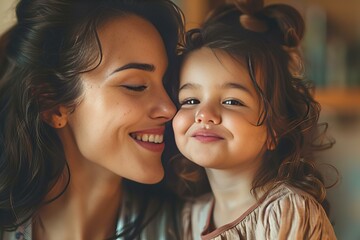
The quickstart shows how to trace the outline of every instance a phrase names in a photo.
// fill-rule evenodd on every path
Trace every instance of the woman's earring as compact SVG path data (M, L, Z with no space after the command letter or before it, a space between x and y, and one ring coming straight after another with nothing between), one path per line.
M69 111L67 107L61 106L59 106L52 109L45 111L41 113L41 119L46 123L52 127L55 128L61 128L65 126L67 124Z
M63 122L65 121L62 121L62 119L58 119L58 121L52 126L55 128L61 128L65 126L67 124Z

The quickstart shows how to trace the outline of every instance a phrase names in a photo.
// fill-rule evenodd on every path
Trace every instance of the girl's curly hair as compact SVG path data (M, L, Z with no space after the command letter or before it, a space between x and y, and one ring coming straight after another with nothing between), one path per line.
M252 189L255 196L258 189L270 183L274 186L281 183L288 183L309 193L328 210L325 183L316 165L314 152L330 148L335 143L332 139L326 136L327 123L318 123L321 106L314 98L312 93L313 85L303 77L304 73L299 46L305 30L304 22L298 11L287 5L279 4L263 7L262 1L237 1L236 4L225 5L215 10L207 19L201 28L191 30L187 33L184 46L182 50L182 58L192 51L205 47L218 51L224 52L239 62L246 62L251 79L259 98L262 111L259 116L256 126L266 124L269 138L274 148L265 152L261 166L254 179ZM204 169L185 159L179 154L170 161L172 171L181 178L176 183L176 188L181 196L187 197L197 195L209 190L209 186ZM173 93L177 96L178 85L173 87ZM169 181L175 182L175 178Z

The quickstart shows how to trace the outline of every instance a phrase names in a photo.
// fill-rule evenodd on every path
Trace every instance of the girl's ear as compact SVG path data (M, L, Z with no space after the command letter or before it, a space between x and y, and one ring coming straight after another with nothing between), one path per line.
M300 50L299 47L295 47L291 48L287 47L283 47L284 50L288 53L289 57L289 63L288 67L289 71L293 77L298 78L303 78L305 74L305 70L303 61L302 60L303 58Z
M50 110L45 111L41 113L41 116L42 120L52 127L55 128L62 128L67 124L68 118L69 110L67 107L60 105Z
M269 138L269 140L268 138L266 145L267 143L267 150L272 151L276 148L276 145L273 140Z
M276 147L278 142L277 141L277 135L275 131L273 129L274 139L273 138L268 136L266 143L267 149L267 150L271 151L275 150Z

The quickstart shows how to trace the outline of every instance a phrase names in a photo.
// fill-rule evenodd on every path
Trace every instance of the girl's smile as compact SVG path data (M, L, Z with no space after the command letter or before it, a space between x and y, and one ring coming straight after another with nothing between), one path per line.
M199 141L203 143L215 142L216 141L224 140L224 138L220 136L220 135L215 132L211 130L207 130L202 129L195 131L192 135L192 137Z

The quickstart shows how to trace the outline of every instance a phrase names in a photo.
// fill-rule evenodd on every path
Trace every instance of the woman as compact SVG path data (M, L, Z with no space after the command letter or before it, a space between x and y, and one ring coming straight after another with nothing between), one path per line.
M163 141L164 125L175 115L175 108L164 89L163 80L168 79L176 54L176 49L179 35L182 31L182 16L180 10L168 0L111 0L99 1L39 0L23 1L17 5L16 11L18 23L1 37L0 95L0 225L3 239L113 239L121 237L151 239L174 238L176 234L167 212L155 216L156 200L150 201L145 187L134 186L125 183L125 179L147 184L160 182L164 173L160 159L164 146Z

